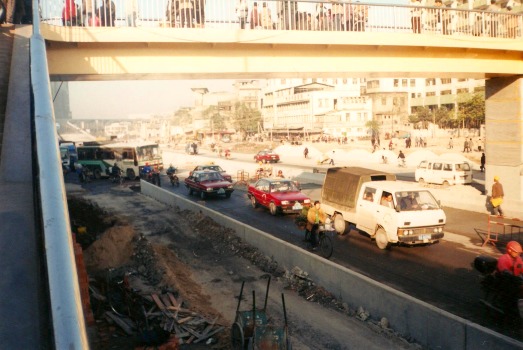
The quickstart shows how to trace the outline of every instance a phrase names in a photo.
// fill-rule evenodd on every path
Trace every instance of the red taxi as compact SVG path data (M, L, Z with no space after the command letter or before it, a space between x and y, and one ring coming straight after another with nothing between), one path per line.
M288 179L276 178L261 178L254 185L250 185L248 189L248 196L254 209L260 206L267 207L272 215L283 214L299 214L304 206L308 208L311 204L310 198L301 192L294 181Z
M218 171L221 174L224 179L230 182L232 182L232 176L226 173L226 171L218 165L212 164L207 164L205 165L197 165L189 174L190 176L193 172L197 171L208 170Z
M203 170L205 171L195 171L188 177L184 181L185 185L188 189L188 194L191 195L196 192L203 200L209 196L213 196L222 195L229 198L234 190L232 183L224 179L222 175L217 171Z
M261 150L263 151L259 151L254 157L255 162L261 162L266 163L270 162L271 163L277 163L280 159L279 155L275 153L271 150Z

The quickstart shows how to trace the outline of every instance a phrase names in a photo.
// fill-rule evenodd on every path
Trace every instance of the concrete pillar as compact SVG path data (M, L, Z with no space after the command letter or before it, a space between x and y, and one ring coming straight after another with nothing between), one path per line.
M490 196L494 176L498 175L504 188L505 202L521 202L523 198L523 76L514 76L510 77L492 78L486 81L486 166L485 189Z

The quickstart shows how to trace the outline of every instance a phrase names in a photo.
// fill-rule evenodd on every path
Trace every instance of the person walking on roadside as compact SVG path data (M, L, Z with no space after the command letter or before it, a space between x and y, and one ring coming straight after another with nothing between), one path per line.
M464 145L463 153L468 152L468 146L469 148L468 144L468 140L466 139L465 138Z
M495 175L497 176L494 176L494 184L492 185L491 198L490 200L492 205L492 215L496 215L503 216L503 211L501 207L501 205L503 201L504 193L502 184L499 181L499 176Z
M335 166L333 165L335 165L334 162L334 158L333 160L335 152L334 149L331 153L330 162L329 160L329 165Z
M452 136L449 141L448 147L449 149L453 149L453 141Z
M468 152L472 152L474 149L474 144L472 138L469 139L468 148Z
M483 151L480 161L480 171L483 172L485 171L485 154Z
M399 160L399 166L404 166L406 165L405 156L401 149L399 152L398 158Z
M308 158L308 154L309 152L307 147L306 146L303 152L305 160L306 159Z

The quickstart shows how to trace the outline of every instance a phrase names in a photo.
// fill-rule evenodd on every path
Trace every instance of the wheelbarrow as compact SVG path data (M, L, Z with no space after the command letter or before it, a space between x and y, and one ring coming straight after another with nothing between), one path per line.
M268 318L266 314L266 308L271 277L268 278L265 300L263 309L256 309L255 291L252 292L253 298L252 309L250 310L240 311L240 307L243 293L244 283L246 282L242 282L240 293L237 306L235 319L231 329L231 341L233 350L242 350L251 348L249 344L252 344L252 337L256 327L267 324Z
M278 327L270 323L269 323L255 327L253 336L248 345L248 350L292 350L292 346L288 334L288 326L284 295L282 292L282 301L284 316L284 327Z

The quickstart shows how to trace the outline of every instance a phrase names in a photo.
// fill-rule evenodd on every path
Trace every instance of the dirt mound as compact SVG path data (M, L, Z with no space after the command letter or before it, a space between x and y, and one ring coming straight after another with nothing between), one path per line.
M115 226L106 230L104 234L87 249L84 252L84 258L88 270L97 271L113 268L117 268L126 264L130 261L134 251L134 241L136 237L134 229L130 226Z

